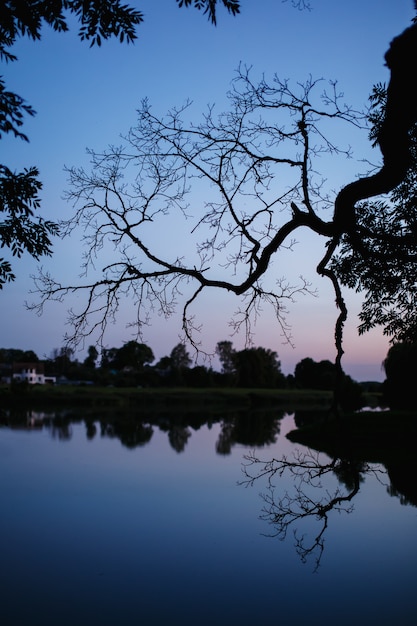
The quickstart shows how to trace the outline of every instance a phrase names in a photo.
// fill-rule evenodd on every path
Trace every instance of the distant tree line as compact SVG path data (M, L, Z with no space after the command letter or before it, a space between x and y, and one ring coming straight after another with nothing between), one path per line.
M328 360L317 362L310 358L305 358L297 364L293 375L286 376L282 371L280 361L276 352L262 347L251 347L240 350L235 349L231 341L221 341L217 343L216 352L221 365L221 371L216 371L210 366L194 364L184 344L179 343L165 356L155 363L154 353L148 345L133 340L125 343L119 348L103 348L100 353L95 345L89 346L86 358L81 362L74 358L74 352L71 348L65 347L54 349L49 358L43 361L46 374L56 376L58 380L72 382L121 387L165 387L180 386L197 388L220 387L284 389L291 388L325 390L334 390L336 372L336 366ZM0 363L5 367L17 362L38 362L39 358L34 352L14 349L0 349ZM345 374L344 385L347 396L358 398L361 392L361 386Z

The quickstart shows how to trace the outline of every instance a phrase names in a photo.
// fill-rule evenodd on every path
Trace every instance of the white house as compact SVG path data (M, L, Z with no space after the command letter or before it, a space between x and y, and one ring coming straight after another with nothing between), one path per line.
M17 382L26 382L30 384L37 384L41 385L48 384L55 384L56 380L56 376L46 376L44 372L44 364L40 362L34 363L14 363L12 367L12 379Z

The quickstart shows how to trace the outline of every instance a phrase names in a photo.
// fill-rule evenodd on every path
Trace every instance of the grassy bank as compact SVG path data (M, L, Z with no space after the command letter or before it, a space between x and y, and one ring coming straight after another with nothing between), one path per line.
M167 410L173 411L200 410L209 411L227 409L249 410L259 408L281 409L287 411L294 411L300 408L316 410L325 409L331 404L331 392L302 390L241 389L229 388L198 389L190 388L107 388L75 386L34 386L25 389L15 390L6 387L0 388L0 403L3 408L21 407L26 406L30 408L74 407L97 408L102 410L106 408Z

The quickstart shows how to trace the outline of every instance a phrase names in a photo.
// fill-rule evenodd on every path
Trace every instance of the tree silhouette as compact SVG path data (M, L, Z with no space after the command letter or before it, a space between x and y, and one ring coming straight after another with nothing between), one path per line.
M36 261L42 256L50 256L52 252L51 237L58 234L58 226L51 221L33 217L40 204L38 193L43 186L38 179L38 170L34 168L26 169L22 172L18 173L13 172L4 165L0 165L0 213L4 213L0 227L0 246L9 248L13 256L20 258L26 250ZM0 256L0 291L5 283L13 281L15 277L10 262ZM4 129L1 98L4 94L0 80L0 136Z
M91 270L94 256L103 253L110 242L117 245L118 258L104 265L102 276L80 285L61 286L48 274L42 274L37 282L41 295L40 312L46 299L60 299L74 289L87 294L86 308L72 316L74 342L93 328L105 330L107 321L118 311L120 293L130 293L138 302L137 321L139 325L147 323L146 305L152 306L168 317L173 311L181 289L187 294L183 312L183 325L186 335L192 339L194 329L191 306L203 290L220 287L245 298L243 306L231 322L235 331L243 325L249 335L251 314L256 314L262 302L273 307L282 332L288 336L285 314L285 301L310 288L304 281L294 287L281 278L270 290L262 282L274 254L291 245L292 232L306 226L320 235L332 236L334 225L321 219L319 213L332 205L331 200L326 198L314 170L313 159L327 152L343 157L350 156L349 149L337 149L332 139L324 138L321 124L331 122L360 126L364 121L357 112L342 104L335 84L331 83L327 92L322 81L310 81L293 91L288 82L276 79L271 87L264 80L254 85L248 68L240 67L229 94L232 111L216 116L213 107L209 108L200 125L186 127L184 120L191 103L170 111L162 120L154 116L148 101L143 101L138 113L137 125L129 132L125 148L110 149L103 153L91 153L92 172L71 167L68 199L76 205L75 216L61 227L68 235L77 227L85 228L87 249L84 270ZM171 226L171 219L178 229L183 223L197 249L188 261L174 252L166 258L166 245L158 245L158 233ZM208 199L194 220L190 219L188 206L191 201L190 177L200 192L209 191ZM270 124L259 118L260 113L269 119ZM282 119L274 122L278 111ZM285 181L284 192L279 183ZM323 97L327 106L321 108ZM308 210L299 209L302 203Z
M71 343L82 340L94 329L105 331L107 321L117 314L121 295L130 294L138 304L135 321L139 328L148 322L147 305L167 316L174 311L180 293L184 299L182 317L184 334L193 343L196 329L192 306L203 291L217 287L242 297L242 305L230 322L234 330L244 327L250 341L253 317L259 315L265 303L272 306L283 335L291 341L285 306L296 294L310 292L310 285L301 279L295 286L276 276L281 252L293 246L294 233L304 227L326 240L325 252L316 270L331 281L340 313L335 324L336 366L336 389L342 388L343 329L347 313L340 282L356 281L356 272L342 276L335 259L340 247L388 282L390 277L370 262L363 237L380 246L389 241L397 260L416 235L392 236L379 221L375 228L364 227L361 212L364 200L396 190L412 168L413 129L417 120L417 110L409 92L409 60L416 57L417 23L395 38L385 56L391 75L379 121L373 125L374 139L382 150L383 164L379 171L353 181L336 194L326 187L318 170L318 160L327 154L334 160L352 156L349 148L338 147L335 137L341 124L367 130L368 114L356 111L343 102L337 83L311 79L295 86L275 75L272 85L263 78L256 83L249 68L239 66L229 94L230 110L217 116L214 106L208 107L200 124L188 122L190 102L169 111L165 117L156 117L146 99L141 105L136 126L128 134L124 146L99 153L91 151L91 172L81 168L69 168L70 188L67 198L75 204L74 217L60 227L68 235L77 227L86 232L85 276L89 270L92 280L63 286L48 273L42 273L36 282L41 299L34 306L40 313L46 300L61 300L74 290L85 294L85 306L70 316L74 331L68 338ZM172 253L157 234L169 231L172 225L185 227L183 241L195 245L195 255L181 247ZM110 247L117 247L117 255L102 263L102 273L94 273L94 261ZM333 220L325 219L327 209L333 209ZM199 206L195 216L191 214L191 204ZM207 200L194 200L192 191ZM340 403L336 393L334 408ZM274 277L270 268L274 258Z
M216 345L216 354L218 355L222 368L222 373L226 375L231 376L235 373L235 359L236 351L234 350L232 342L228 340L219 341Z
M37 41L41 40L43 29L45 25L58 32L67 32L72 18L79 24L78 34L81 41L87 41L92 46L100 46L104 40L115 37L121 42L133 43L137 37L137 27L144 21L142 12L117 0L50 0L30 1L2 0L1 5L0 30L0 61L11 62L18 60L11 50L17 40L24 37ZM52 251L52 237L58 234L57 224L33 215L40 206L38 194L42 187L38 169L32 166L20 172L13 172L5 165L0 165L0 211L6 214L0 226L0 246L9 248L14 256L20 257L25 250L37 260L42 256L50 256ZM26 115L35 116L35 110L20 96L7 90L4 80L0 76L0 136L9 133L27 142L28 138L21 130ZM207 14L212 23L216 25L216 10L218 1L234 16L240 12L240 0L176 0L179 6L193 6ZM0 257L0 290L7 283L15 279L10 262Z
M417 291L415 277L415 271L417 256L417 215L416 211L417 183L417 126L413 125L408 135L410 149L405 158L409 159L409 166L401 182L393 191L388 199L369 201L360 204L357 217L358 231L361 237L359 247L350 245L348 237L343 237L340 251L333 260L332 266L342 283L366 294L360 317L359 333L363 333L378 325L383 326L385 334L401 342L414 342L417 332ZM370 138L375 142L380 134L387 100L387 88L383 85L376 85L371 96L371 108L370 119L372 123Z
M285 378L281 371L281 365L277 353L271 350L260 347L252 347L236 352L235 357L237 384L240 387L273 388L285 386Z
M413 342L395 343L389 350L386 358L383 363L386 376L383 386L384 399L392 409L414 409L416 406L416 389L417 377L416 373L417 353L417 343Z
M127 342L120 348L114 350L114 355L109 364L110 368L114 368L121 371L124 368L131 368L141 372L145 365L153 362L154 356L152 349L145 344L132 340Z

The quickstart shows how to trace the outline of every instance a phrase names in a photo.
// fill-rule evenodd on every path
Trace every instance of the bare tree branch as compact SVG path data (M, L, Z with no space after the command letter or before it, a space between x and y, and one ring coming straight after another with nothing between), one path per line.
M195 342L195 327L192 306L204 289L219 288L243 297L243 305L232 322L234 330L244 326L248 337L251 333L251 315L256 315L262 302L272 306L283 335L290 339L285 304L300 293L311 293L310 285L302 279L295 286L281 277L271 286L270 270L273 258L294 245L293 234L304 226L320 236L331 237L334 232L332 223L322 218L333 203L314 167L314 160L324 154L342 158L350 157L350 148L339 149L321 128L321 123L341 124L359 125L364 116L344 105L334 83L323 93L323 81L309 81L291 88L288 82L276 78L270 87L263 78L258 85L252 82L250 69L240 66L229 93L230 111L216 115L214 106L208 107L200 124L191 122L191 101L170 110L165 117L155 116L147 100L143 101L138 111L138 120L120 147L111 146L103 153L90 152L91 170L70 167L68 199L75 207L74 216L60 227L66 237L80 229L85 245L81 282L66 286L54 281L47 272L36 278L40 302L32 306L40 312L47 300L59 299L75 291L85 294L85 306L69 318L75 331L67 337L72 344L82 340L93 330L103 336L109 321L115 319L122 299L130 295L136 303L138 330L148 322L153 311L170 316L181 298L183 302L182 329L190 341ZM175 246L170 237L170 229L183 227L183 245Z
M167 316L172 315L181 299L183 332L197 346L195 336L200 327L194 321L193 306L202 292L211 288L222 289L242 297L242 304L231 323L235 331L244 326L248 340L251 335L251 317L258 315L262 304L271 305L283 335L291 342L285 304L301 293L311 293L310 285L302 279L296 284L272 277L286 275L286 267L280 268L281 252L293 246L295 233L304 228L327 240L325 253L316 271L331 280L339 313L335 328L336 363L342 380L343 329L347 313L334 256L341 242L366 263L370 239L387 236L379 222L356 219L357 202L390 191L405 179L411 165L412 130L417 122L415 99L409 97L408 61L416 55L417 23L394 40L385 58L391 73L382 120L376 138L384 159L380 171L348 184L335 196L318 172L317 161L326 154L334 160L352 157L350 146L338 147L337 137L340 124L366 129L368 116L346 105L336 82L309 79L294 86L274 75L272 85L263 77L255 83L250 68L240 65L228 95L231 109L218 115L213 105L208 107L200 123L193 122L191 101L171 110L163 117L156 115L146 100L141 103L136 126L130 130L121 147L112 146L103 153L90 152L91 170L70 167L68 200L74 204L75 215L60 227L65 235L81 230L86 249L80 282L65 286L53 280L49 273L40 273L36 282L40 300L31 307L40 312L46 302L77 292L84 295L84 306L69 317L73 327L68 341L76 343L95 331L103 338L108 322L116 319L121 301L132 296L136 306L135 324L139 333L155 312ZM392 228L388 240L397 257L402 233ZM413 264L415 233L412 227L407 232L410 254L408 265ZM333 219L324 219L329 208L334 210ZM338 410L337 390L333 410Z

